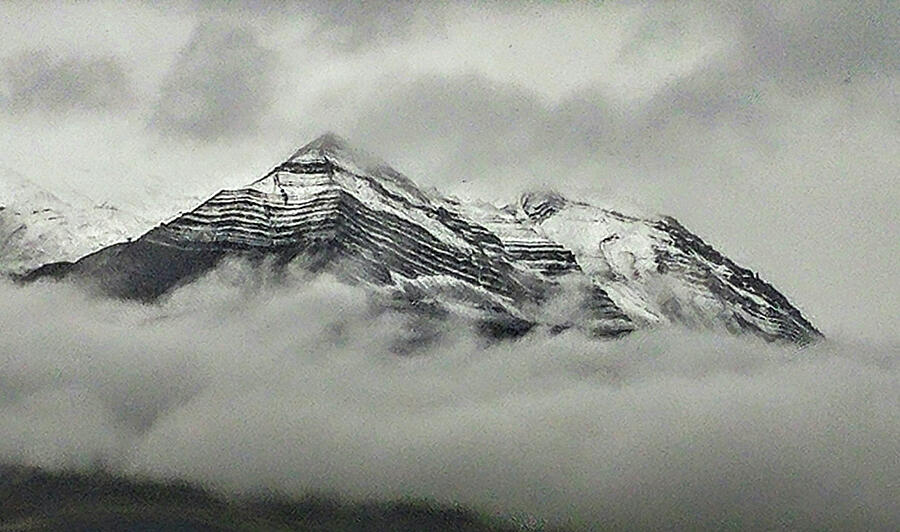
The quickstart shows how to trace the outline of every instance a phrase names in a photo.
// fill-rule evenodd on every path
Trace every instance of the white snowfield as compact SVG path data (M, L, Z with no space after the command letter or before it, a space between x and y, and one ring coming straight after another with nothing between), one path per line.
M593 314L588 328L616 332L671 323L755 334L767 339L806 343L821 335L778 291L714 250L672 218L625 214L611 208L573 201L551 192L524 194L513 206L455 199L424 191L385 163L350 148L342 139L328 133L300 149L292 157L247 187L219 192L195 208L164 223L140 238L147 245L198 253L204 250L268 250L296 257L322 247L353 267L355 280L382 286L387 284L459 311L476 301L478 308L504 309L507 314L536 323L567 326L584 320L572 313ZM0 264L4 270L21 272L50 261L73 260L118 241L138 237L151 227L144 220L111 208L74 206L32 186L4 184L0 215ZM540 284L542 293L566 293L568 285L593 294L576 309L561 313L558 302L545 299L534 308L533 291Z
M0 273L23 273L50 262L71 261L115 243L138 237L153 226L154 222L122 210L107 203L93 204L86 197L72 197L65 201L15 172L5 170L0 175Z

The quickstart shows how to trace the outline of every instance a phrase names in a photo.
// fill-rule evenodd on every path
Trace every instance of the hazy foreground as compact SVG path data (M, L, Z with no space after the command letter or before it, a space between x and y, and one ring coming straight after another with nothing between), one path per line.
M783 349L755 341L671 331L634 334L619 341L593 342L572 331L554 337L538 332L518 341L488 345L475 341L464 324L449 323L442 338L413 355L398 357L395 349L413 338L407 318L370 307L360 291L327 278L299 279L279 287L234 264L179 292L159 307L93 299L65 285L0 286L0 463L89 470L98 464L111 471L185 480L233 493L338 494L348 500L419 498L464 505L489 514L535 517L569 525L787 528L889 529L900 525L898 446L900 439L900 349L895 345L857 345L831 340L804 350Z

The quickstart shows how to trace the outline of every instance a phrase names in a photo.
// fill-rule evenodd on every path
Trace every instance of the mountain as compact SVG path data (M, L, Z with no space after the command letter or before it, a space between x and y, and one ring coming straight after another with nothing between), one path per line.
M614 301L636 321L646 323L672 322L700 328L724 327L731 332L749 331L768 340L786 339L802 344L821 335L783 295L753 272L739 266L718 252L670 216L650 218L631 216L616 211L566 199L554 194L528 194L521 199L520 208L543 233L572 251L583 272L604 288Z
M805 343L822 336L783 295L748 270L739 267L670 217L637 217L564 198L554 193L527 193L515 205L497 206L487 203L465 202L421 189L390 166L352 148L336 135L326 134L303 147L264 176L242 188L221 191L188 212L158 226L133 241L115 244L77 260L47 264L26 276L27 281L47 276L75 279L113 297L153 301L209 271L226 258L240 256L278 270L290 264L315 272L329 271L350 282L365 284L403 310L439 316L453 313L475 319L486 333L496 336L519 335L537 325L556 331L575 326L598 336L617 336L645 326L669 323L755 334L769 340Z
M92 204L87 198L75 197L66 201L10 169L0 169L0 273L24 273L49 262L73 260L110 245L141 234L153 226L152 222L124 211L108 203Z

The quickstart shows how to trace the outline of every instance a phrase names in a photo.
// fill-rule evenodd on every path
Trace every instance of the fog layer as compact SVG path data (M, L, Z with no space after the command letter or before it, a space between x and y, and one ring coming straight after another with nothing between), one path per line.
M182 478L229 491L330 492L353 498L428 497L502 514L523 514L578 526L663 527L890 528L899 524L900 369L897 345L857 345L828 341L803 350L780 348L752 340L708 336L682 331L639 332L617 341L592 341L573 331L556 336L534 334L517 341L489 345L473 338L465 324L450 323L441 341L408 356L396 356L394 346L413 335L408 318L370 306L363 292L326 277L294 276L285 286L260 278L234 263L177 292L160 306L148 306L95 299L62 285L0 286L0 461L51 467L91 467L99 463L118 471Z

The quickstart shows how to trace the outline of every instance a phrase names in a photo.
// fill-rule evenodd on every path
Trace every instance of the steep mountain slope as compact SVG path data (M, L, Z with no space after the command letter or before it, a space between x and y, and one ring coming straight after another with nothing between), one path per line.
M643 325L668 322L754 333L768 339L805 343L820 335L780 293L716 252L671 218L643 219L567 200L555 194L528 194L515 207L463 202L421 190L396 170L354 150L334 135L324 135L302 148L259 180L239 189L221 191L191 211L157 227L136 240L113 245L74 262L49 264L28 275L29 280L49 275L75 278L109 295L151 301L211 270L226 257L241 256L280 268L290 263L312 271L330 271L351 282L365 283L406 311L460 314L478 320L491 335L518 335L537 324L557 330L575 326L599 336L616 336Z
M11 170L0 169L0 273L23 273L50 262L74 260L117 242L138 236L152 226L151 222L122 211L108 204L92 205L86 200L65 201Z
M724 327L733 332L750 331L769 340L785 339L804 344L821 335L782 294L751 271L741 267L722 255L671 217L644 218L626 215L619 212L565 199L555 194L529 194L520 199L519 210L545 235L573 251L584 273L603 286L615 302L636 321L649 323L672 322L700 328Z

